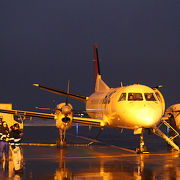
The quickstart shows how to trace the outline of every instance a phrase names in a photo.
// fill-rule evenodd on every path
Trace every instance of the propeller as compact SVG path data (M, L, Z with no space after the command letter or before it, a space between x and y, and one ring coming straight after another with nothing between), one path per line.
M58 110L62 112L61 113L65 115L66 116L67 116L72 112L76 114L76 115L81 117L87 115L87 112L84 110L73 110L71 105L69 105L70 88L70 80L68 80L66 95L66 99L64 105L58 108L59 107L54 108L40 107L35 107L36 109L45 110L54 111Z
M72 107L68 105L69 103L69 86L70 80L68 80L67 93L66 98L66 102L64 106L63 105L61 109L60 109L62 113L66 116L72 112Z

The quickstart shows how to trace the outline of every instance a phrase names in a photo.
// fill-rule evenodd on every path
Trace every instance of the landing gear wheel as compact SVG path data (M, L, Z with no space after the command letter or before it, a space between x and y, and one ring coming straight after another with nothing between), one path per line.
M65 147L67 143L66 144L66 140L61 140L58 138L57 137L56 144L57 148L61 148Z
M56 140L56 145L58 149L60 146L60 139L58 137Z
M144 144L144 129L143 129L140 135L140 143L139 147L136 148L136 153L139 154L146 154L150 152L147 152L147 148Z
M147 147L143 145L141 148L139 147L136 148L136 153L139 154L146 154L150 152L147 152Z

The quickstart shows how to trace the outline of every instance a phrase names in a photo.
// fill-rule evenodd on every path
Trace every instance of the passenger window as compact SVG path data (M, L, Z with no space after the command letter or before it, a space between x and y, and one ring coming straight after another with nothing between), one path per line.
M146 101L156 101L155 97L154 97L153 93L144 93Z
M126 93L122 93L118 101L118 102L121 101L125 101L126 99Z
M142 101L143 99L142 94L140 93L128 93L128 101Z

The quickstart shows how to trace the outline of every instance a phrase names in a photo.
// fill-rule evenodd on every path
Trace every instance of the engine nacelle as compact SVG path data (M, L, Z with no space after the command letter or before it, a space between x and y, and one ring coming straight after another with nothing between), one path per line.
M73 109L71 104L62 103L57 105L56 116L56 127L60 129L65 130L69 129L72 125L73 112L72 111Z
M177 128L180 129L180 104L175 104L171 106L166 110L166 117L168 113L174 114L172 115L174 116Z

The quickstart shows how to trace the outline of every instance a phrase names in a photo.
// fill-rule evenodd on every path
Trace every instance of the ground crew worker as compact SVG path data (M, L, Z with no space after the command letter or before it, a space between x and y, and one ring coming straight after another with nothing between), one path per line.
M9 158L9 129L7 124L4 120L4 122L2 122L2 126L0 126L0 161L3 157L3 153L5 153L5 157L7 161Z
M3 123L2 118L1 116L0 119L0 141L1 143L2 130Z
M0 117L0 151L2 146L2 144L1 142L3 141L1 140L2 138L2 125L3 127L2 117ZM0 162L2 158L1 156L2 156L0 153Z
M21 173L23 172L21 160L22 160L21 157L20 140L21 142L22 132L20 130L19 124L17 123L12 126L11 127L12 131L11 129L9 141L11 146L12 152L13 161L14 165L14 169L15 173Z

